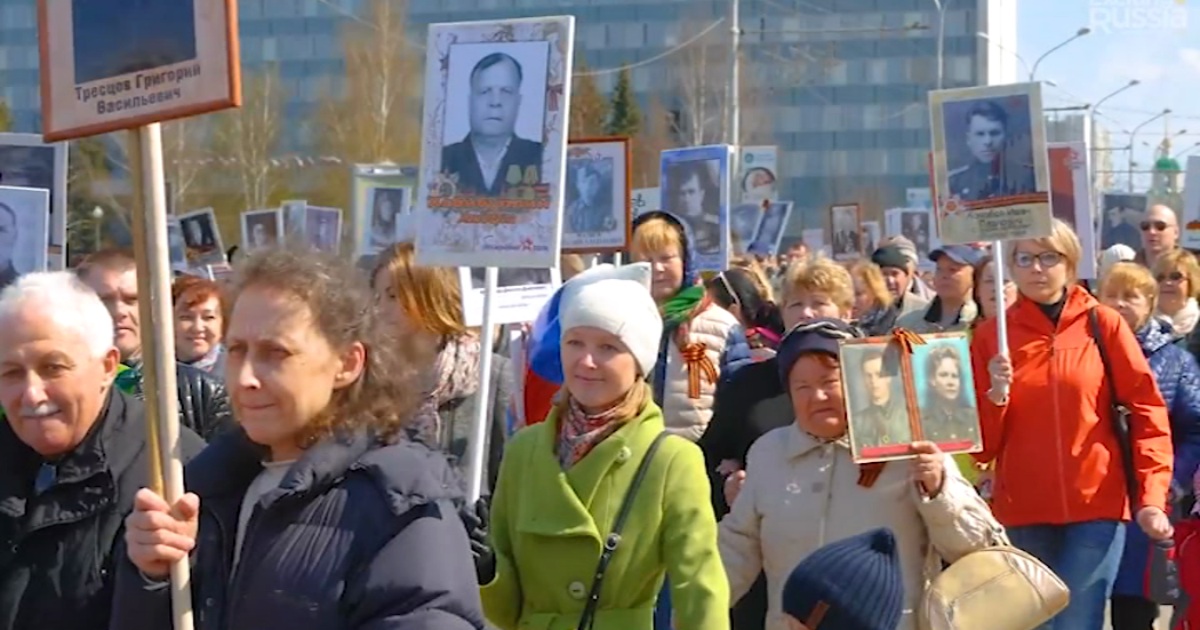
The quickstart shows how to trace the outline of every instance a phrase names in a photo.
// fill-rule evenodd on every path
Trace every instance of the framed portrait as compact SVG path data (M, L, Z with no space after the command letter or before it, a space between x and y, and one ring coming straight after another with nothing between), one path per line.
M210 265L214 266L226 263L225 249L214 213L212 208L204 208L178 216L187 250L187 259L190 267L201 268Z
M695 254L696 271L723 271L728 265L730 253L728 215L730 204L729 171L733 148L727 145L711 145L662 151L661 155L660 194L660 209L671 214L680 221L688 235L689 243Z
M741 201L750 203L777 199L777 177L778 147L774 146L749 146L741 148L741 156L739 161L738 188Z
M740 256L747 253L757 233L759 224L763 218L764 210L761 203L741 203L732 207L730 211L730 239L731 255Z
M1049 143L1048 148L1048 159L1051 187L1051 208L1054 216L1070 225L1080 239L1083 255L1079 265L1078 274L1081 279L1097 279L1097 269L1095 233L1092 209L1091 188L1087 147L1084 142L1068 142L1064 143Z
M306 209L305 224L305 242L312 247L321 251L334 254L340 253L343 223L343 209L309 206Z
M863 241L861 231L861 212L859 204L837 204L830 207L830 230L831 236L830 243L835 261L844 262L858 260L863 256Z
M563 252L580 253L609 253L627 249L631 236L630 183L630 142L628 138L595 138L569 141L567 154L562 246Z
M350 213L351 232L353 239L354 256L359 266L368 269L372 268L379 250L371 247L371 238L374 231L373 218L377 197L373 191L378 188L391 189L409 189L408 214L400 214L394 226L394 242L411 242L415 239L413 206L411 192L416 189L419 167L412 165L378 164L374 165L360 164L353 168L352 209Z
M283 200L281 205L284 227L284 242L289 244L293 242L303 242L307 204L307 200Z
M1182 224L1181 239L1182 246L1189 249L1200 249L1200 156L1194 155L1188 157L1185 169L1185 182L1183 208L1180 217L1180 223Z
M248 210L240 214L241 222L242 238L241 249L248 254L264 249L281 245L284 234L282 214L280 209Z
M633 189L631 197L631 221L648 212L656 211L660 210L661 200L660 187L651 187L645 188Z
M919 260L918 266L928 261L929 254L939 246L936 237L933 232L933 211L920 208L905 208L899 210L898 219L900 223L898 233L913 243Z
M860 224L863 243L863 249L864 255L869 257L877 249L882 237L880 222L876 221L864 221Z
M1100 232L1100 250L1106 249L1116 244L1124 244L1137 251L1142 250L1140 224L1144 218L1148 207L1148 199L1145 193L1108 192L1101 195Z
M1051 232L1050 183L1040 84L1034 83L930 91L933 191L939 239L944 243L951 244L1045 237Z
M852 453L855 461L861 463L911 458L910 444L917 441L932 441L945 453L972 453L981 451L982 442L967 335L963 332L921 335L922 343L911 345L911 352L904 351L890 336L844 341L840 347L840 360Z
M187 248L182 226L178 217L174 216L167 216L166 220L169 262L172 271L184 272L188 271Z
M497 287L494 296L493 325L533 322L544 305L561 283L561 273L558 269L501 268L497 270ZM460 267L459 271L465 323L469 327L481 326L484 318L484 295L486 284L486 269L481 267L472 268Z
M412 229L412 211L411 206L412 186L386 186L380 185L371 187L368 191L368 208L369 214L362 226L366 233L361 237L364 245L360 255L375 256L391 245L402 240L405 233Z
M25 273L47 270L48 254L45 244L48 230L50 211L50 196L48 190L37 188L0 186L0 229L0 263L0 290L8 286Z
M38 134L0 133L0 185L44 189L50 192L50 214L47 245L49 253L48 261L65 262L66 224L67 208L68 146L65 142L46 144Z
M239 106L241 101L236 0L40 0L38 7L42 116L45 139L55 141L85 137Z
M755 232L749 252L760 255L778 255L784 235L793 207L793 203L789 201L765 201L762 208L760 220Z
M556 268L559 260L567 149L567 113L570 94L575 22L572 15L524 19L433 24L429 26L420 186L418 190L416 248L417 259L425 265L527 268Z

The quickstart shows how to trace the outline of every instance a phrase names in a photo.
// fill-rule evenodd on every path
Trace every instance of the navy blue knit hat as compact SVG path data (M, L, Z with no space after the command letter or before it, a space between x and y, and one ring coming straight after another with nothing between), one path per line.
M792 572L785 583L782 594L782 611L812 630L896 630L902 618L904 599L903 579L893 532L888 529L877 529L821 547L803 560Z
M779 375L786 391L790 390L787 385L791 370L802 355L816 352L831 355L835 358L839 356L839 341L861 337L863 333L844 320L828 318L807 321L795 326L785 334L777 351Z

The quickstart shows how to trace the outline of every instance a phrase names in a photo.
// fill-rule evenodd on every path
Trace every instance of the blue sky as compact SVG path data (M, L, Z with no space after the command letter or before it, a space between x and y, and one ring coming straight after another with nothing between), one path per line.
M1096 119L1113 133L1113 146L1126 146L1130 140L1126 132L1168 107L1174 112L1166 120L1172 135L1186 129L1186 134L1172 140L1172 153L1178 153L1200 141L1200 0L1018 0L1018 54L1028 64L1084 26L1092 28L1092 32L1045 58L1038 68L1037 79L1054 81L1059 87L1046 86L1043 93L1046 107L1093 103L1136 78L1142 83L1105 102ZM1163 139L1164 125L1161 119L1146 126L1137 134L1135 160L1144 165L1154 152L1142 144L1144 140L1156 145ZM1138 24L1131 21L1136 10L1160 11L1167 24ZM1120 169L1126 166L1126 153L1117 153L1113 164Z

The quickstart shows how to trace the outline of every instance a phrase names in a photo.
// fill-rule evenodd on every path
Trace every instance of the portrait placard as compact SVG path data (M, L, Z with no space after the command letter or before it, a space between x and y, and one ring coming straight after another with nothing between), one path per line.
M284 227L284 243L303 243L304 241L307 200L283 200L281 205Z
M843 262L854 261L862 258L863 246L861 228L861 213L859 204L838 204L830 207L830 223L831 243L834 261Z
M188 271L187 248L182 226L178 217L167 215L166 221L169 261L172 271L184 272Z
M1092 212L1091 188L1086 143L1081 142L1050 143L1048 149L1051 189L1051 206L1054 217L1070 225L1079 238L1083 252L1077 272L1081 279L1096 279L1097 273L1095 231Z
M47 245L49 255L48 260L56 260L60 263L52 268L61 269L65 260L68 164L69 151L66 143L59 142L48 144L37 134L10 133L0 133L0 185L44 189L50 192L50 214Z
M374 192L375 188L416 190L419 168L411 165L377 164L373 165L356 165L353 170L353 192L352 196L353 210L351 214L353 241L356 264L368 269L372 267L377 254L371 244L371 236L374 231L373 218L377 197ZM398 215L394 228L394 242L411 242L415 240L415 231L412 220L413 212L412 192L407 213Z
M187 251L187 258L190 268L203 268L208 265L216 266L226 264L225 250L217 222L212 208L203 208L179 216L181 226Z
M777 176L778 146L748 146L741 148L741 158L739 163L738 184L739 199L743 202L758 202L777 199Z
M1101 250L1109 248L1116 244L1124 244L1136 251L1142 250L1140 224L1144 218L1148 207L1148 199L1145 193L1110 192L1102 194L1101 201L1100 232Z
M310 246L318 250L333 254L340 254L343 229L343 209L337 208L307 206L305 218L305 242Z
M534 321L544 305L561 283L560 269L500 268L498 272L496 292L493 297L494 302L493 325L524 323ZM459 271L465 324L469 327L482 326L486 275L486 269L461 267Z
M911 442L932 441L945 453L971 453L981 451L982 445L967 335L963 332L925 335L906 352L891 336L844 341L839 348L842 380L853 458L859 463L911 458Z
M732 255L737 256L745 255L752 244L764 211L761 203L748 202L734 205L730 212L730 245Z
M412 229L412 186L401 186L374 185L367 190L368 199L369 219L362 224L364 231L360 238L365 245L359 252L359 256L372 256L377 255L391 245L402 240L403 235Z
M688 235L689 243L695 254L696 271L723 271L728 265L730 252L728 211L730 206L729 171L733 148L727 145L711 145L668 150L661 153L661 194L660 209L671 214L680 221Z
M1180 221L1183 228L1181 232L1181 245L1188 249L1200 249L1200 156L1193 155L1188 157L1186 164L1185 177L1184 200Z
M241 248L245 254L251 254L263 249L274 247L282 244L284 233L282 211L277 208L271 209L253 210L242 212L240 216L242 237Z
M861 233L863 241L863 248L864 256L870 257L877 248L882 236L880 222L876 221L863 221L861 224Z
M750 246L749 252L759 255L778 255L783 237L793 208L793 203L789 201L767 201L760 213L761 217Z
M947 244L1046 237L1051 231L1050 183L1040 85L1033 83L930 91L933 189L939 240Z
M0 290L8 286L25 273L47 270L48 255L46 243L50 212L50 193L47 189L9 186L0 186Z
M562 249L566 252L591 253L622 251L628 247L631 232L630 189L630 141L626 138L575 139L569 142L567 160L565 206L563 221Z
M42 117L45 139L54 141L85 137L239 106L241 101L236 0L43 0L38 3Z
M416 257L423 265L557 269L559 262L566 159L566 142L575 23L572 15L526 19L433 24L429 26L420 181L416 214Z
M660 210L661 198L659 187L650 187L644 188L634 189L632 195L632 220L645 213Z

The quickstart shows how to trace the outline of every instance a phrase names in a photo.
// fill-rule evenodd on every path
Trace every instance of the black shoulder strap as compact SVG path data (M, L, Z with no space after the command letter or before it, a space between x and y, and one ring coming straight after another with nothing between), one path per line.
M1097 346L1103 366L1106 384L1110 394L1111 400L1113 405L1119 404L1113 379L1110 362L1099 321L1096 307L1092 307L1088 311L1089 328L1090 334Z
M1094 307L1088 310L1089 328L1091 335L1097 346L1104 369L1105 378L1111 401L1109 412L1112 428L1118 443L1123 471L1125 475L1128 498L1131 512L1137 512L1139 505L1139 493L1136 472L1133 465L1133 449L1129 423L1128 412L1118 398L1110 361L1097 313L1097 309Z
M647 474L654 455L669 434L663 431L654 440L641 461L635 476L624 497L610 534L606 538L603 550L599 560L587 602L578 627L579 630L591 630L599 601L604 576L614 553L621 541L621 532L632 511L634 499Z

